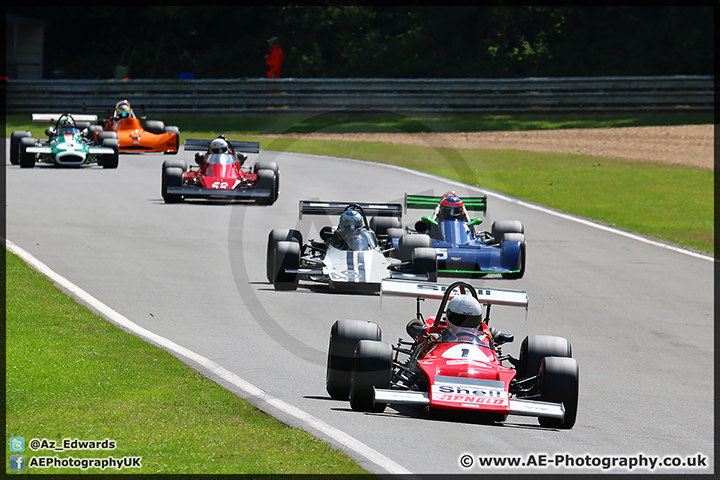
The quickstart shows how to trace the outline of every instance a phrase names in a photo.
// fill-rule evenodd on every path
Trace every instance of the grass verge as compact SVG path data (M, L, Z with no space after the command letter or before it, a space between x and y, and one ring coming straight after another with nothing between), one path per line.
M13 436L61 441L65 439L116 440L117 448L111 451L76 451L60 453L49 450L24 452L26 465L36 456L67 458L141 457L141 468L116 469L44 468L26 468L22 473L227 474L352 474L367 473L348 457L303 430L288 427L205 377L163 350L119 329L65 295L42 275L31 269L16 255L6 251L6 441ZM6 473L20 473L9 469L9 453Z

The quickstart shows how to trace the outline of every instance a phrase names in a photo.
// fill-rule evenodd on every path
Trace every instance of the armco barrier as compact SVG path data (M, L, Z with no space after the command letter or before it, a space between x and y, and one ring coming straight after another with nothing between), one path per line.
M714 76L649 76L645 77L579 77L500 79L303 79L293 78L277 79L153 80L11 80L7 82L6 110L8 114L48 111L110 110L119 100L126 99L150 113L194 113L207 114L277 112L358 111L515 113L624 112L692 111L709 113L714 107Z

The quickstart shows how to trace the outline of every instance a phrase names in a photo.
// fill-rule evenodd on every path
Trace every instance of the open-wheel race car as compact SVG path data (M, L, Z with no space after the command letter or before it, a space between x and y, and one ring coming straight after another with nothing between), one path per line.
M251 168L244 165L247 158L246 153L259 153L259 142L249 142L229 141L222 135L213 140L185 140L184 151L204 152L195 154L195 167L189 166L184 160L172 159L163 162L161 192L165 203L176 203L186 199L241 200L251 200L260 205L273 205L279 194L279 168L275 162L256 162Z
M266 269L268 281L273 284L276 290L295 290L300 279L321 283L336 291L378 292L381 280L388 277L428 280L437 280L437 261L435 251L431 248L430 237L415 235L412 242L400 242L398 256L389 240L387 229L399 227L402 205L389 203L361 203L306 201L300 200L300 218L304 215L341 215L337 226L325 226L319 231L320 241L312 240L304 244L302 232L294 229L274 229L269 233L268 240Z
M52 124L45 132L47 139L34 139L31 132L18 130L11 133L10 150L10 163L25 168L33 168L37 162L61 166L79 166L97 164L110 169L117 168L119 160L119 153L117 136L112 132L105 132L95 138L90 135L88 128L98 118L94 115L76 114L66 113L62 114L32 114L32 122L48 122Z
M168 154L178 154L180 142L180 134L178 126L166 126L162 120L149 120L137 117L126 99L117 103L112 115L108 118L102 119L100 123L89 127L91 135L96 136L104 132L114 132L117 136L119 144L119 150L124 153L150 153L154 152Z
M502 354L501 345L513 341L513 336L489 327L490 306L495 305L528 307L528 299L525 291L476 287L461 281L446 285L389 279L382 282L382 294L418 297L416 317L405 328L413 341L398 341L398 345L383 342L380 328L376 322L357 320L339 320L331 328L326 375L326 389L332 399L349 400L353 410L367 412L383 412L388 404L413 404L425 407L426 411L465 412L474 418L495 421L505 421L508 415L536 416L542 426L564 429L572 428L576 420L578 401L578 366L568 340L557 336L531 335L523 340L518 358ZM424 319L420 311L420 300L425 298L441 299L437 314ZM506 360L511 366L502 365Z
M483 222L479 217L470 218L468 211L487 211L487 196L460 199L454 192L448 192L441 197L405 194L404 209L432 209L434 214L422 216L409 231L430 236L438 257L438 270L441 275L482 276L489 274L501 274L503 278L514 279L522 278L525 271L527 250L523 224L517 220L498 220L493 223L490 230L477 231L475 227ZM393 243L397 245L399 238L405 231L393 231L389 232L394 238Z

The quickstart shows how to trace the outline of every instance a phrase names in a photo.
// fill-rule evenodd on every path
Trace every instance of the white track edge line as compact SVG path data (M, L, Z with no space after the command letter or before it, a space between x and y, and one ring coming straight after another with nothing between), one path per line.
M35 270L49 278L55 283L70 291L82 302L94 309L111 322L132 332L138 336L161 346L165 349L182 356L199 364L214 374L239 388L250 396L258 398L285 413L316 429L339 443L345 448L351 450L391 474L410 474L411 472L395 462L344 432L309 414L269 394L216 363L136 324L112 309L51 269L31 254L6 238L6 248L20 257Z

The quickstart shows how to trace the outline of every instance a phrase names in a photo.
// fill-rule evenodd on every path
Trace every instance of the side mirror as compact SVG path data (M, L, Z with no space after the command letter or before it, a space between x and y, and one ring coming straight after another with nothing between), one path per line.
M55 132L55 131L54 127L51 126L46 129L45 134L48 136L52 136Z
M437 226L438 224L438 222L434 220L431 216L427 215L426 215L421 218L421 221L426 222L424 223L431 224Z
M324 228L323 226L319 233L322 240L326 242L330 240L332 238L333 234L332 227L330 226L325 226Z
M406 326L406 331L410 337L416 340L426 332L423 322L416 318L413 318Z
M194 158L197 165L201 165L203 162L204 155L200 153L196 153Z
M481 224L484 221L480 218L476 217L469 222L468 221L468 226L470 227Z
M428 228L428 227L427 223L426 223L421 220L419 220L414 225L416 232L421 234L427 232Z

